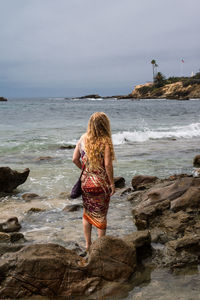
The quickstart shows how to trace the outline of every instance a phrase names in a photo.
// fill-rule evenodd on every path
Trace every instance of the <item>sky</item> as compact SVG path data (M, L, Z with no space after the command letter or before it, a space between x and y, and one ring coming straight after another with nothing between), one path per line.
M128 94L132 91L135 85L144 83L152 80L152 69L151 60L155 59L158 65L158 71L162 72L166 77L183 75L190 76L192 72L197 73L200 69L200 0L80 0L0 0L0 96L11 97L57 97L80 96L93 93L105 96L110 95Z

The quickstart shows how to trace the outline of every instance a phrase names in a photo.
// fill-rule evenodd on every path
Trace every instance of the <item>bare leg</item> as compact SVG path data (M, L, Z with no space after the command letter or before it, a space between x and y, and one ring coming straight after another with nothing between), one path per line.
M97 228L98 234L98 236L99 238L106 235L106 229L101 229Z
M83 220L83 229L86 242L86 250L89 250L91 243L91 235L92 225L89 223L87 221L84 217Z

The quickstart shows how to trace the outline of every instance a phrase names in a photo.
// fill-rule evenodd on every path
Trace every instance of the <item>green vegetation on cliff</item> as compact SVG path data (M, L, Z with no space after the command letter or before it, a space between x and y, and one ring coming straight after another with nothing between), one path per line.
M171 99L186 100L192 98L200 98L200 72L196 73L193 77L170 77L166 79L164 75L159 71L154 78L154 82L136 86L131 95L134 98L143 98L147 99L152 98L159 98L163 99L164 98Z

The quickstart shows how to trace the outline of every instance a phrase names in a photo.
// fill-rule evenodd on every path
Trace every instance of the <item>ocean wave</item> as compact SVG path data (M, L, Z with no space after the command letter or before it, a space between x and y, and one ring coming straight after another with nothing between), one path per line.
M105 99L101 98L86 98L87 100L92 101L101 101Z
M118 145L127 143L136 142L144 142L150 140L164 139L177 138L185 138L200 137L200 123L192 123L192 124L184 126L173 126L170 128L162 128L158 130L152 130L147 128L142 131L124 131L113 134L112 138L113 140L114 145Z

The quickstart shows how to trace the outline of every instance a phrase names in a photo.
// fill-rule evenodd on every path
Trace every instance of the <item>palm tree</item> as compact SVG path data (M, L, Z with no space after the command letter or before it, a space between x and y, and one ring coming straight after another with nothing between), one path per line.
M155 70L158 66L158 65L154 59L151 61L151 62L153 70L153 82L155 81L155 77L156 73L155 75Z

